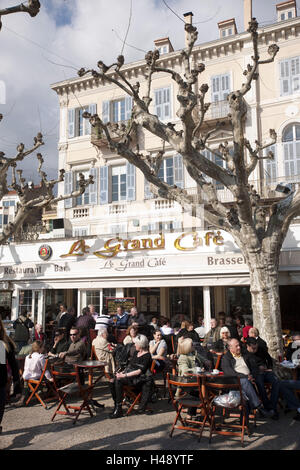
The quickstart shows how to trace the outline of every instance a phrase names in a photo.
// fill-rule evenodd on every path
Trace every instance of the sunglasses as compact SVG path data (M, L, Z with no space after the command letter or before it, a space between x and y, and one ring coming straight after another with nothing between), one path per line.
M77 333L75 334L70 334L70 336L77 336L79 334Z

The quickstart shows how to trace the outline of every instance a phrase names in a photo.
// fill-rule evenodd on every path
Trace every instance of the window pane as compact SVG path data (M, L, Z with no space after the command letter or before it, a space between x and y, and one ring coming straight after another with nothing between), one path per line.
M126 174L121 174L120 177L120 199L122 200L126 200Z
M283 142L285 142L292 141L293 139L293 126L289 126L288 129L287 127L283 134L283 140L282 138Z

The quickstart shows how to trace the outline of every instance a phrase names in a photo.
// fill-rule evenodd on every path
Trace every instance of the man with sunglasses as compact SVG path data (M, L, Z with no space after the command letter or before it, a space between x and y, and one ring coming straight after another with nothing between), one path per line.
M64 359L66 363L70 363L71 364L85 360L87 355L87 351L86 347L84 343L80 337L79 330L73 326L70 331L70 340L71 342L68 350L64 352L59 353L59 358Z

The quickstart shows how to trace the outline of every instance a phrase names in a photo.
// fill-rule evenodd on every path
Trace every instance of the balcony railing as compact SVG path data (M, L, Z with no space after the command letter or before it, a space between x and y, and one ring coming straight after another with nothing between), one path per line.
M78 208L73 210L73 218L84 218L89 217L89 208Z
M212 102L206 114L205 115L205 120L212 120L225 118L228 116L229 110L229 104L227 100L222 100L224 101L220 101Z
M126 214L127 212L127 208L126 204L113 204L109 205L109 215L115 215Z

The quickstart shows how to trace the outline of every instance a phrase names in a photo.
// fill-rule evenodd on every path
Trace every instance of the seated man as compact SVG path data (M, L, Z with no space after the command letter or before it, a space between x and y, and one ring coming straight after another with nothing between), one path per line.
M209 349L211 349L213 343L214 343L219 340L221 336L220 335L221 328L218 324L217 320L214 318L212 318L211 321L211 328L206 334L204 337L203 343L202 344Z
M253 376L257 385L259 392L261 398L265 409L270 410L272 415L272 419L279 419L277 408L280 386L280 381L269 367L268 352L264 360L258 354L258 341L253 337L248 337L246 342L247 346L247 350L249 354L252 365L252 370ZM268 398L265 387L264 383L271 383L272 386L271 391L271 395L270 399ZM272 365L272 359L271 362Z
M64 352L68 350L70 345L70 341L66 339L66 330L63 328L57 328L55 331L53 344L51 349L49 351L47 356L54 357L59 355L59 353Z
M129 316L127 312L125 312L122 306L119 306L117 309L116 322L116 326L119 328L127 328L128 320L129 320Z
M166 363L167 349L167 344L165 340L163 338L162 334L160 330L156 330L154 333L153 337L154 339L150 341L149 348L149 350L153 360L157 363L155 367L156 371L160 371L164 369Z
M70 331L70 337L71 343L67 351L59 353L59 358L64 359L66 363L72 364L78 362L80 362L86 359L87 353L86 347L84 343L80 338L79 329L73 326Z
M265 417L271 415L263 407L263 405L256 392L253 386L254 380L252 373L252 365L248 353L241 352L241 347L239 341L236 339L231 339L228 343L229 350L227 352L222 358L221 364L221 368L225 376L232 376L230 377L239 376L243 393L247 399L249 411L254 409L258 409L261 415Z

